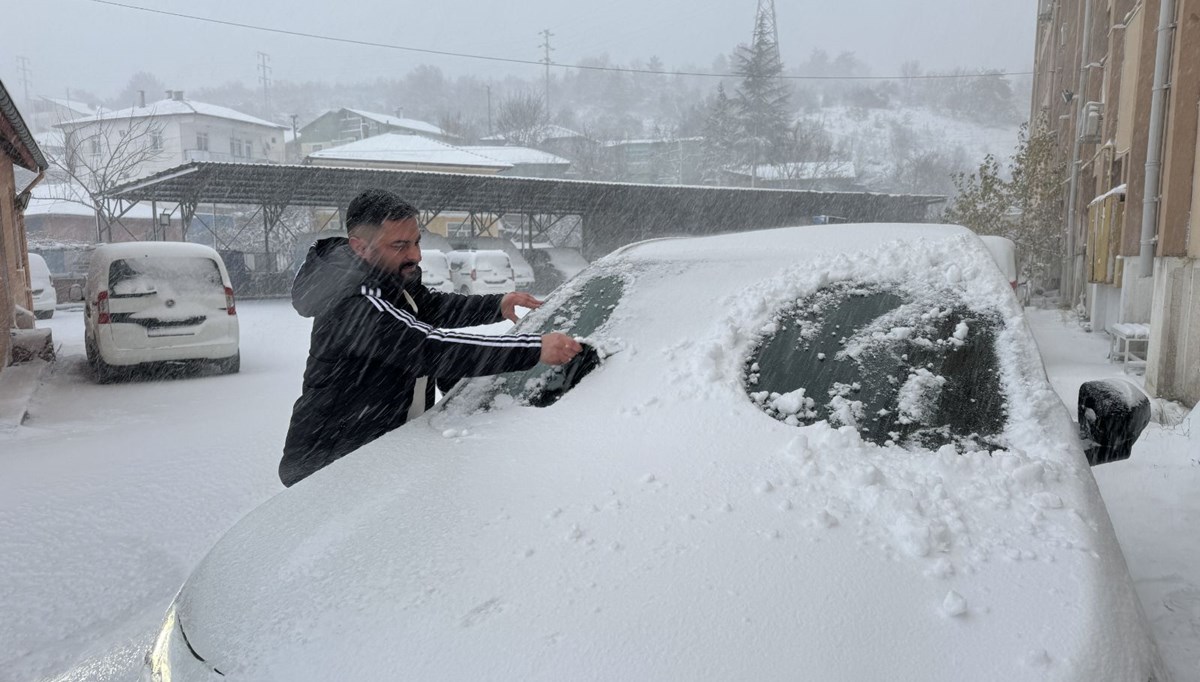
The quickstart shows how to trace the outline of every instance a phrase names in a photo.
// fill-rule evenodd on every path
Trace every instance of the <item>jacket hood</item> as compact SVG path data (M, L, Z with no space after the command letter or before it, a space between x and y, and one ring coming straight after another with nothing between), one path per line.
M332 237L319 240L310 247L305 259L294 280L292 291L293 306L299 314L305 317L315 317L342 299L357 294L361 286L373 277L373 270L352 252L346 237Z

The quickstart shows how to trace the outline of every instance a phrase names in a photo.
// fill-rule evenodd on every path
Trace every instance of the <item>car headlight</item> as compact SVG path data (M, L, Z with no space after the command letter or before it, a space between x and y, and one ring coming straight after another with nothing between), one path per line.
M164 622L153 647L147 654L141 678L142 682L209 682L222 679L224 674L212 666L194 650L187 638L176 612L176 608L173 603L166 615Z

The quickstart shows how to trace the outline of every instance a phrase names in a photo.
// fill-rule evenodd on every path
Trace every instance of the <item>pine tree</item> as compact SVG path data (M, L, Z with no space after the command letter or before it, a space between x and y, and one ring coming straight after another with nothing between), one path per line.
M786 149L792 119L789 90L782 78L783 66L766 13L760 13L757 19L753 42L748 46L740 46L735 56L735 71L742 79L735 98L740 126L738 145L746 163L752 166L785 161L781 150Z
M739 125L735 103L728 98L723 84L718 84L717 92L709 107L702 134L704 138L702 168L703 181L707 183L719 183L721 169L737 162L737 153L735 147L739 132Z

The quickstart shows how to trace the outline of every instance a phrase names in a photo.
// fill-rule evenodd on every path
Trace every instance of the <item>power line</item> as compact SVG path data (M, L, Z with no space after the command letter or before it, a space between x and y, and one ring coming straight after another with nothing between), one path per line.
M721 78L737 78L739 74L656 70L635 68L561 63L511 58L429 49L283 29L186 14L122 3L111 0L87 0L93 3L219 25L332 42L384 49L485 61L592 71L658 75ZM1033 75L1034 71L1018 72L997 71L993 73L967 74L937 74L906 76L817 76L783 75L778 77L787 80L830 80L835 81L858 80L876 81L885 80L932 80L1023 75Z

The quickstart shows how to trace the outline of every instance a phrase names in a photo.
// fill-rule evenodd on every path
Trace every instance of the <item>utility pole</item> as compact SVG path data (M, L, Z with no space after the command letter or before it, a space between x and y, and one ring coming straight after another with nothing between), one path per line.
M492 85L484 85L487 90L487 136L492 137Z
M298 115L291 113L290 118L292 126L293 137L292 144L294 157L286 160L289 162L298 162L301 155L300 152L301 148L298 133ZM285 152L288 151L286 144L285 146Z
M550 40L554 35L549 29L545 29L539 33L543 38L543 43L538 46L544 50L544 55L541 61L545 66L545 91L544 95L546 116L548 120L550 116L550 69L551 61L550 54L554 49L551 45Z
M269 65L270 58L269 54L259 51L257 54L258 59L259 81L262 87L263 95L264 114L269 117L271 113L270 98L269 92L271 83L270 78L271 67Z
M30 82L29 59L24 56L17 56L18 70L20 73L24 91L24 103L27 109L31 106L29 90L30 88Z

